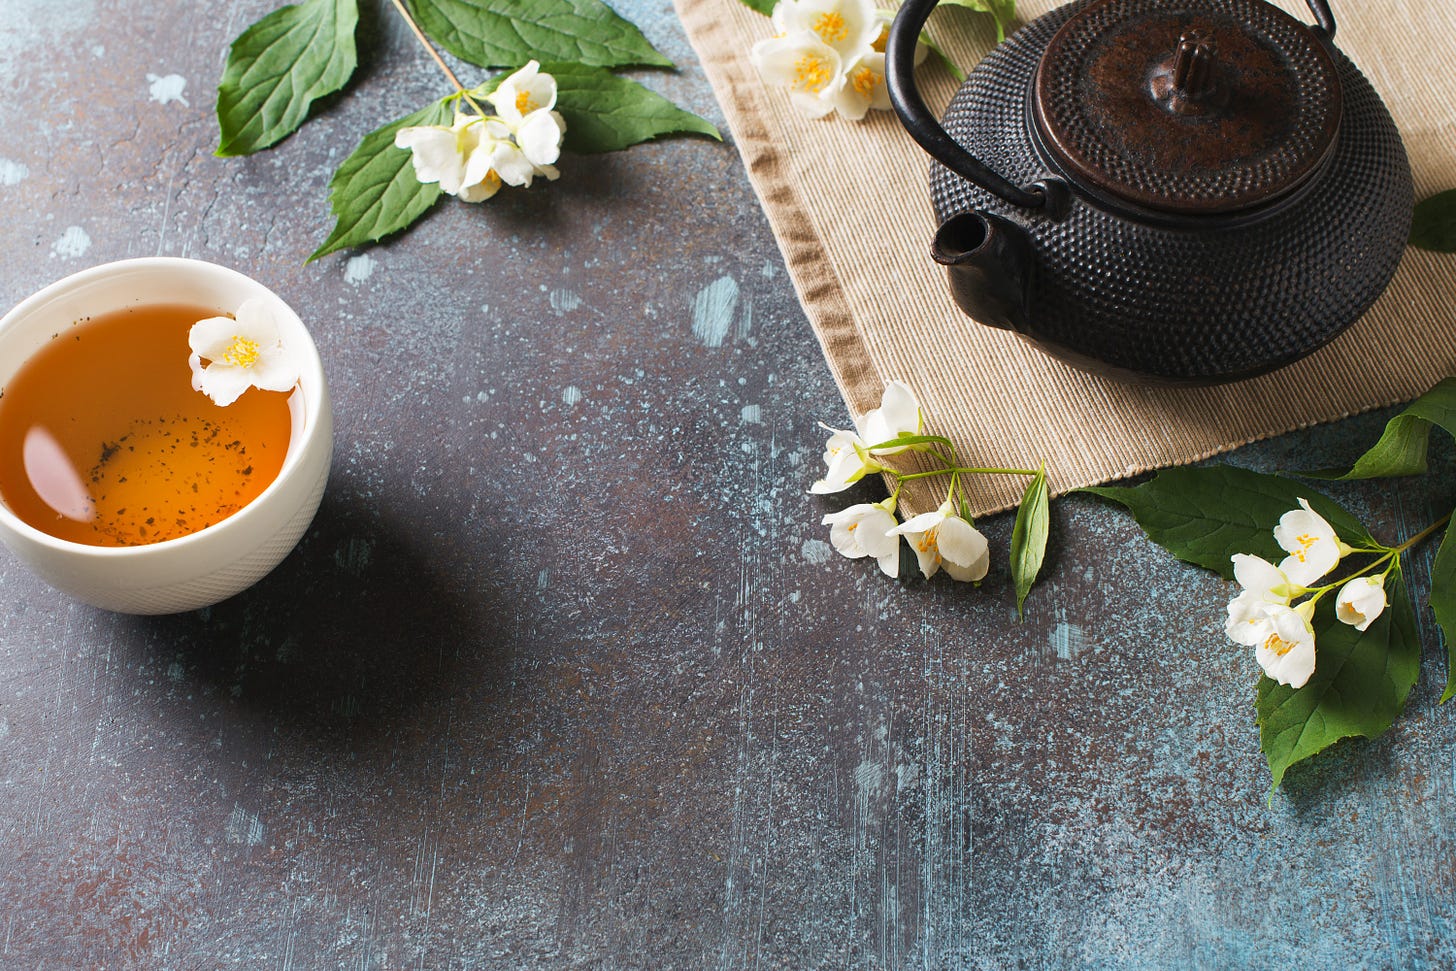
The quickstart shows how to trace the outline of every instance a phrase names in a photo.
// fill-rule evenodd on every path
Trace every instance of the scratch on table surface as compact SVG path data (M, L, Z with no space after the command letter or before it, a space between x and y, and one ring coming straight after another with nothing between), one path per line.
M265 827L260 817L248 811L240 804L235 803L225 827L225 842L232 844L256 846L263 842Z
M1085 633L1081 625L1067 621L1065 609L1059 609L1057 622L1049 633L1049 643L1056 658L1063 661L1075 658L1085 648Z
M559 315L573 311L583 306L583 298L574 291L563 288L556 288L549 292L548 301L553 311Z
M971 885L974 848L972 841L973 806L966 797L973 784L971 774L973 733L967 721L967 706L945 661L946 641L940 629L922 628L922 667L926 684L919 728L922 740L918 801L920 806L919 861L920 904L917 948L923 965L931 968L946 957L963 937L963 925L969 916L966 889ZM949 691L943 689L947 680L953 684Z
M432 834L428 822L422 829L417 841L413 870L409 911L413 915L421 915L425 918L427 930L429 916L432 908L439 857L439 841L437 835Z
M714 348L722 346L732 327L739 298L739 285L732 276L724 275L698 292L693 305L692 333L707 347Z

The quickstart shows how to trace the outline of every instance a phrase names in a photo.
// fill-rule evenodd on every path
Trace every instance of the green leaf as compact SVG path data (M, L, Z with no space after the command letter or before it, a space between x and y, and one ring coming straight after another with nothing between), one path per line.
M305 0L301 4L286 6L253 23L232 44L219 87L216 111L221 135L217 156L246 155L275 144L302 125L313 101L345 86L356 67L357 60L354 35L358 17L357 0Z
M1439 702L1443 704L1456 695L1456 541L1453 537L1453 531L1448 527L1434 560L1430 580L1430 594L1429 601L1445 642L1448 658L1448 682Z
M541 65L541 70L552 75L558 84L557 110L564 116L567 128L562 147L582 155L620 150L664 135L675 134L702 134L721 141L721 136L715 126L698 116L677 107L670 101L629 79L621 77L601 68L569 63L550 63ZM503 74L491 78L472 93L482 97L495 90L504 79Z
M1027 486L1014 523L1010 551L1011 569L1016 592L1018 613L1022 612L1024 602L1042 567L1049 531L1049 500L1045 470L1038 471Z
M1402 709L1419 673L1420 649L1410 597L1398 571L1386 580L1389 607L1364 633L1336 620L1332 598L1324 599L1315 614L1316 670L1306 684L1297 690L1263 677L1257 687L1256 706L1261 745L1272 775L1272 789L1277 789L1289 767L1318 753L1340 739L1350 737L1375 738L1389 728Z
M932 39L927 31L922 31L919 41L940 60L943 66L960 85L966 81L966 75L941 47Z
M1456 252L1456 189L1450 189L1427 198L1415 206L1409 240L1410 244L1419 248L1446 253Z
M375 241L408 227L433 206L442 193L437 183L419 183L414 172L410 152L394 146L395 133L402 128L412 126L449 124L453 116L450 97L370 132L338 168L330 181L330 201L337 223L327 239L309 258L309 262L335 251Z
M646 66L672 67L672 62L656 51L638 29L599 0L410 0L409 5L422 29L446 49L467 62L483 67L508 67L531 60L571 62L603 67Z
M1456 436L1456 378L1446 378L1389 421L1379 441L1355 462L1348 472L1328 471L1305 473L1312 476L1348 480L1411 475L1427 472L1427 450L1431 425L1435 424Z
M1284 555L1273 539L1272 530L1283 513L1297 508L1301 496L1332 525L1342 540L1354 546L1374 546L1374 542L1362 524L1331 500L1306 485L1287 478L1226 466L1167 469L1147 482L1133 487L1099 487L1080 490L1107 498L1126 506L1150 538L1180 559L1215 571L1227 578L1233 578L1231 556L1236 552L1253 553L1277 563Z
M764 15L770 15L779 0L740 0L744 5Z
M1015 0L940 0L941 7L948 5L961 7L974 11L989 14L995 19L998 43L1004 40L1008 29L1014 25L1016 13L1015 8Z

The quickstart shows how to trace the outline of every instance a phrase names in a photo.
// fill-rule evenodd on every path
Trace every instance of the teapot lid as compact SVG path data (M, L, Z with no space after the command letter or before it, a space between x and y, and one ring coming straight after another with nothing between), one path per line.
M1039 63L1033 85L1033 111L1040 140L1072 181L1097 196L1179 216L1224 215L1255 208L1294 191L1316 171L1334 146L1342 110L1341 90L1335 62L1316 31L1263 0L1095 0L1069 19L1052 38Z

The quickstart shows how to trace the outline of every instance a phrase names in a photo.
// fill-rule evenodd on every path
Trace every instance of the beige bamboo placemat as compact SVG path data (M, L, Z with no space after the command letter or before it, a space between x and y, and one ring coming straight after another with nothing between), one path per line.
M1087 375L1047 357L1008 333L973 324L952 304L942 270L927 255L935 224L927 187L928 159L889 112L874 112L861 124L833 116L815 122L797 114L783 93L764 86L747 58L752 43L771 34L770 20L734 0L673 0L722 107L806 311L849 409L856 415L876 406L885 383L898 377L912 385L923 403L930 431L949 436L973 464L1033 467L1044 459L1054 493L1203 458L1273 435L1411 399L1456 369L1456 257L1408 249L1391 287L1360 321L1321 352L1271 375L1217 388L1181 389L1139 387ZM1381 5L1334 0L1338 44L1363 70L1392 111L1410 156L1418 199L1456 185L1456 84L1442 38L1456 37L1456 5L1442 0L1389 0ZM932 17L932 32L957 64L968 69L995 44L989 17L943 8ZM1020 479L979 477L968 497L975 514L1007 508L1019 501ZM921 90L931 107L944 108L957 85L945 70L927 63L919 72ZM1020 0L1018 11L1024 23L1055 7L1053 0ZM1278 4L1308 22L1308 9L1298 0ZM843 415L805 415L843 425ZM910 495L912 512L930 500Z

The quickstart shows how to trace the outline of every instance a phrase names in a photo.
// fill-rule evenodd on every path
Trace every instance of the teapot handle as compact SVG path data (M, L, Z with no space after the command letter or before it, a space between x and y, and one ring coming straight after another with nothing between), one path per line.
M1040 209L1048 205L1049 195L1038 187L1019 187L991 170L968 152L945 131L925 104L916 87L913 74L915 46L929 16L939 0L906 0L894 18L886 45L885 70L888 94L895 111L912 138L934 158L953 172L1011 204L1027 208ZM1325 0L1308 0L1312 6Z
M1318 25L1316 30L1326 42L1332 41L1336 30L1336 24L1328 4L1327 0L1305 0Z
M902 123L914 140L942 165L986 191L1012 204L1026 208L1041 209L1053 204L1052 196L1038 185L1019 187L988 168L968 152L945 131L919 95L913 76L915 47L927 20L939 0L906 0L894 18L886 45L885 72L889 98ZM1327 0L1305 0L1318 25L1314 28L1327 44L1332 42L1336 25Z

